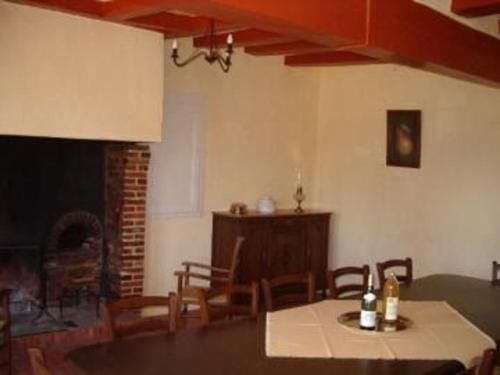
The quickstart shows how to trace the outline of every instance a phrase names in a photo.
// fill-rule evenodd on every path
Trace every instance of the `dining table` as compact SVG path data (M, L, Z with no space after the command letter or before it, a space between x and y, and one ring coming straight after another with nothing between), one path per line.
M69 352L66 358L80 374L119 375L158 375L163 374L212 375L265 375L269 374L278 375L312 374L316 375L385 374L401 375L424 374L459 374L465 370L464 365L457 360L392 360L370 359L308 358L271 358L266 356L265 347L265 314L261 314L257 318L225 321L201 328L185 329L174 333L141 337L107 342L79 348ZM500 287L493 287L489 281L465 276L442 274L436 274L416 279L408 286L401 286L400 296L402 300L421 301L445 301L484 333L493 339L497 345L500 341Z

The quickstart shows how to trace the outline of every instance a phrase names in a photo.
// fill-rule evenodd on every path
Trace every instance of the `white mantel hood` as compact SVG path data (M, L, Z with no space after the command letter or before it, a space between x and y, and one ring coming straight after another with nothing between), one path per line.
M14 135L147 142L161 141L164 61L164 42L161 34L96 20L0 1L0 135Z

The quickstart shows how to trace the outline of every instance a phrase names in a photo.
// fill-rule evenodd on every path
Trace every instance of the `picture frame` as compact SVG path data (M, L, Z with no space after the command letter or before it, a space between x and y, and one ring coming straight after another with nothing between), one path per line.
M420 168L421 150L421 110L387 110L387 147L386 166L392 166L414 168Z

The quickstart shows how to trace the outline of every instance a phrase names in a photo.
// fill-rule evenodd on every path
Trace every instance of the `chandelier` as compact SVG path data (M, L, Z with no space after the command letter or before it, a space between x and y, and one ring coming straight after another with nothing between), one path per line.
M195 50L188 58L183 61L179 60L177 39L172 42L172 52L171 57L175 65L179 67L183 67L202 56L210 64L217 62L223 71L227 74L232 64L231 59L233 52L233 38L232 34L228 34L226 42L227 45L225 51L220 51L217 45L215 30L215 21L211 18L209 27L206 34L209 44L208 51L204 50Z

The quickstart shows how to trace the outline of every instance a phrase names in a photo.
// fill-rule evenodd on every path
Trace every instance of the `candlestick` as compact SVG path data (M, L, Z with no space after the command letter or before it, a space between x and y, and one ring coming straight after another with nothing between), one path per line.
M302 202L305 200L306 196L303 191L303 187L299 184L296 189L296 191L293 197L295 199L297 203L297 207L295 208L295 212L297 213L301 213L304 211L302 207L301 206Z

